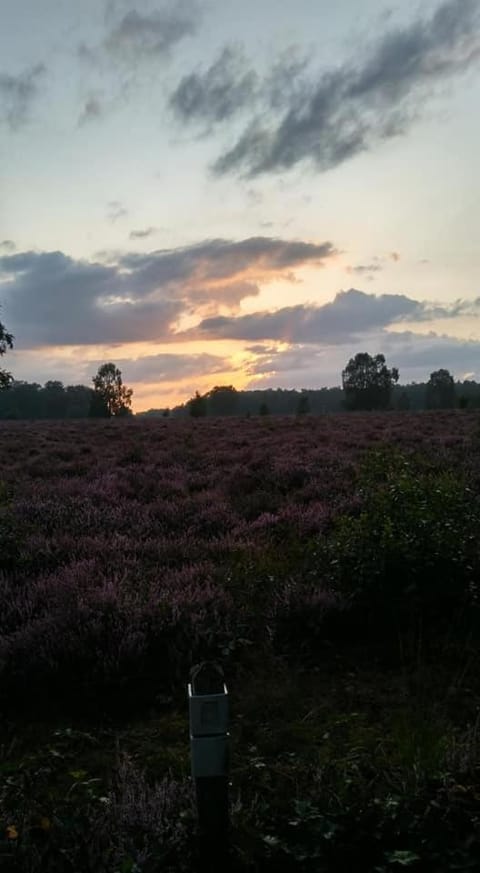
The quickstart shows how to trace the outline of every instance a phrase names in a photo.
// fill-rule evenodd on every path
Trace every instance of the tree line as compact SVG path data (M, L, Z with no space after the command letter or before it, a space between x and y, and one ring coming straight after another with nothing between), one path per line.
M112 362L101 365L92 380L93 388L82 385L64 386L62 382L55 380L47 381L43 387L39 383L15 380L10 372L0 368L0 419L44 419L85 418L89 417L102 418L131 415L131 406L132 390L124 386L121 372ZM4 356L8 350L13 348L14 336L8 332L4 324L0 321L0 357Z
M387 366L384 355L378 354L359 353L350 359L342 373L342 387L298 390L276 389L238 391L232 386L216 386L204 394L198 392L185 403L172 409L153 409L139 415L154 417L161 416L184 417L225 416L325 414L344 410L357 411L396 409L408 410L466 408L480 408L480 385L473 381L455 382L448 370L441 368L431 373L427 383L398 384L399 368ZM124 386L121 371L110 361L100 366L96 375L92 377L93 388L82 385L65 386L58 380L47 381L43 387L39 384L15 380L10 372L0 368L0 390L0 412L0 419L111 418L131 415L132 389ZM14 338L0 321L0 358L13 348Z
M372 356L366 353L358 353L354 358L350 359L342 373L342 387L294 390L290 389L275 389L238 391L232 386L217 386L203 395L198 392L185 403L171 409L152 410L141 414L148 416L171 415L175 417L189 416L196 418L207 416L291 415L321 414L345 411L394 410L412 410L466 408L480 408L480 384L473 381L455 382L448 370L442 368L431 373L427 383L398 384L399 374L397 367L388 368L383 354Z
M11 380L8 389L0 392L0 419L51 419L104 418L131 415L131 389L126 389L121 380L121 372L112 364L104 364L93 379L96 383L93 388L82 385L74 385L64 386L62 382L54 380L48 381L42 386L37 383Z

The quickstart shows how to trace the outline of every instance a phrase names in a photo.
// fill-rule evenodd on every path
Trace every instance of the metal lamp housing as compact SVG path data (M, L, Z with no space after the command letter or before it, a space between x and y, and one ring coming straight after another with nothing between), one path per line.
M188 686L192 775L194 779L205 777L224 776L228 768L228 691L224 683L222 693L205 694L194 694L191 682Z

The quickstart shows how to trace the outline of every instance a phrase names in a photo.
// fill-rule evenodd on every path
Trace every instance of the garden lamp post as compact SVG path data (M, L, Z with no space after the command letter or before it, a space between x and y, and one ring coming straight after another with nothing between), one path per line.
M200 842L201 869L207 873L219 870L225 870L228 848L229 815L228 808L228 693L221 667L213 662L204 662L192 668L188 687L192 776L195 782Z

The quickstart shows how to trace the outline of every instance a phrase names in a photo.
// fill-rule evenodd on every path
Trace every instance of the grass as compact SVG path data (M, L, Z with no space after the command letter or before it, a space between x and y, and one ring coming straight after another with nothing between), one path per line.
M361 849L364 859L357 857L355 870L394 870L407 864L414 870L426 870L418 853L418 823L437 808L449 828L458 827L457 814L477 798L479 767L478 664L469 659L462 671L439 670L435 662L404 663L404 670L385 669L354 648L338 653L328 649L315 667L274 660L230 689L232 704L231 744L232 864L237 870L286 870L345 869ZM111 799L120 760L128 760L137 772L145 772L150 786L166 777L182 784L189 781L188 719L185 695L125 724L102 721L3 725L0 749L0 770L3 782L3 804L13 810L5 827L13 827L30 850L43 826L44 844L65 842L71 816L80 821ZM468 848L456 847L460 857L478 857L479 846L473 814ZM366 833L377 833L376 841L365 848ZM430 847L425 855L430 864L434 855ZM23 869L58 869L32 865ZM194 825L192 821L189 840L193 840Z

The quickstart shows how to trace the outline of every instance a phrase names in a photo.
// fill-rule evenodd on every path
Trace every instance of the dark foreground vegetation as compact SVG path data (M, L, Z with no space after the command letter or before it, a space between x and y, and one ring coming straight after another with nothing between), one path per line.
M4 872L123 873L195 870L195 821L190 778L186 686L190 666L206 657L223 662L232 701L232 753L231 770L232 870L243 871L440 871L479 869L480 861L480 687L478 642L480 631L480 416L475 412L350 414L321 417L38 423L0 424L0 869Z

